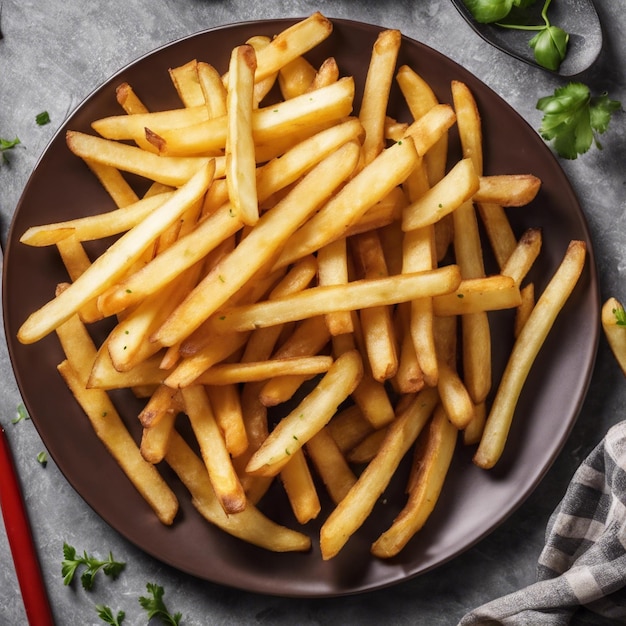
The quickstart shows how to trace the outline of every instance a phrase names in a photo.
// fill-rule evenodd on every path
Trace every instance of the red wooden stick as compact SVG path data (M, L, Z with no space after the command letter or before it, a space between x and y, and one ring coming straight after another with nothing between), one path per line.
M41 570L37 556L17 474L4 429L0 425L0 501L5 527L28 620L31 626L55 626Z

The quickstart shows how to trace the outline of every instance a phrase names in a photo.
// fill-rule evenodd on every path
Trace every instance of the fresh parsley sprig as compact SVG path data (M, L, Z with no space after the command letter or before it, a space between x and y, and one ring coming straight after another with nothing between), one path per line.
M475 20L480 23L489 24L494 24L500 27L519 30L536 31L536 35L529 40L529 45L533 50L536 62L541 66L553 71L557 70L566 56L569 42L569 33L551 23L547 13L552 0L545 0L541 12L542 24L537 25L515 24L501 21L510 16L514 8L524 9L536 3L536 0L464 0L465 4Z
M77 571L81 566L85 568L80 578L82 586L86 590L91 590L93 587L95 576L101 570L105 575L115 579L125 567L125 563L121 562L115 561L110 551L107 559L102 560L90 555L85 550L83 555L78 555L76 549L65 542L63 548L64 559L61 567L64 585L70 585L71 584Z
M125 612L121 610L114 616L112 609L104 605L99 604L95 606L95 608L98 616L103 622L112 626L121 626L123 621L125 618Z
M166 624L173 626L179 626L182 615L179 611L173 615L170 614L163 600L164 591L162 586L152 583L147 583L147 590L150 595L149 597L143 596L139 597L139 602L144 609L148 614L148 621L154 617L158 617Z
M607 94L592 96L589 87L579 82L571 82L566 85L556 89L552 95L540 98L535 106L544 113L539 132L546 141L552 141L558 155L567 159L576 159L578 155L583 154L595 143L596 147L603 148L597 136L607 130L612 114L621 108L621 102L609 99Z

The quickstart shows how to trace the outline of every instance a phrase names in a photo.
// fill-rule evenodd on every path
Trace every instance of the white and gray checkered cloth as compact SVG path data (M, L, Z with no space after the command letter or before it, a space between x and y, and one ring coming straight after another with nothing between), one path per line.
M583 607L597 616L597 624L626 624L626 421L613 426L602 441L589 455L577 470L563 499L550 518L546 533L546 542L538 561L537 582L525 588L490 602L470 612L460 621L459 626L493 625L498 624L517 626L553 626L569 624L578 610Z

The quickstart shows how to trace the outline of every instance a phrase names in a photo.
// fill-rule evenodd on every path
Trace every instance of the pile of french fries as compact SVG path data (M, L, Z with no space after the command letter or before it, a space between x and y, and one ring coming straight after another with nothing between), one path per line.
M322 559L334 558L370 514L407 453L413 455L406 500L393 524L370 546L375 557L393 558L425 524L441 493L456 445L476 445L475 464L491 469L501 456L521 389L541 345L578 279L585 262L585 242L572 241L548 286L538 295L526 277L541 249L542 232L535 228L516 236L505 209L529 204L540 190L540 180L532 174L489 175L483 172L481 118L468 85L452 80L450 104L439 102L431 87L409 66L396 67L402 38L397 30L382 30L373 47L359 109L355 110L355 81L330 58L316 68L305 55L332 33L332 23L318 12L272 37L257 36L235 47L223 72L198 59L169 71L182 104L175 110L149 111L129 83L116 89L121 114L93 121L93 134L68 131L67 145L93 172L110 195L112 205L100 214L29 228L20 239L25 245L57 247L70 279L19 328L19 340L28 345L55 331L66 355L58 369L102 441L164 524L174 523L179 502L157 468L168 463L187 488L199 514L228 533L272 551L306 551L312 546L307 533L274 522L256 507L273 480L281 481L296 520L303 525L321 514L321 488L335 505L320 529ZM515 343L492 403L490 310L515 309ZM107 392L124 387L143 400L141 442L134 441ZM412 120L398 120L389 115L389 96L394 82L400 88ZM482 222L501 273L486 275L478 223ZM101 345L94 344L88 325L104 318L113 320L111 332ZM95 260L87 258L84 242L116 236L115 241ZM450 155L448 133L456 125L463 154ZM140 198L126 174L142 176L150 185ZM196 442L181 437L180 419L189 421Z

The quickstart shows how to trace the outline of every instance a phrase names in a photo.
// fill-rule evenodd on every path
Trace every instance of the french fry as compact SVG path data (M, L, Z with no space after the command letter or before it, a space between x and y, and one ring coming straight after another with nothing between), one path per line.
M292 454L288 463L281 469L280 478L286 492L295 516L299 523L305 524L318 516L321 510L321 505L314 482L305 457L303 450L299 449Z
M204 95L198 79L197 67L198 63L196 58L182 65L168 70L170 78L184 106L189 108L203 106L205 103Z
M503 452L519 395L537 355L556 318L573 290L583 270L586 256L585 242L574 240L569 245L562 261L538 300L533 310L516 340L491 407L480 444L474 456L474 464L485 469L494 467Z
M314 66L303 56L298 56L280 69L278 75L278 80L283 99L289 99L306 93L314 80L317 72Z
M208 119L213 119L222 117L227 115L227 90L218 71L211 64L204 62L197 62L197 69L198 79L204 98L204 103L207 109Z
M277 524L260 512L250 501L242 512L230 515L225 513L215 494L206 469L203 463L179 434L173 431L166 456L166 460L190 492L194 506L205 519L230 534L254 545L276 552L287 552L291 551L302 552L309 550L311 545L311 539L302 533Z
M508 206L517 207L529 204L536 196L541 185L540 179L533 175L527 174L521 174L517 175L503 175L481 176L478 190L474 194L473 198L475 202L480 203L497 204L503 206Z
M75 155L84 159L118 168L123 171L130 172L164 184L176 187L183 185L199 170L207 165L212 158L208 157L176 157L164 158L135 146L90 135L76 131L67 131L67 145ZM217 169L218 174L223 171L224 161L219 159L221 164Z
M418 466L417 475L409 493L407 504L396 518L390 528L380 535L372 546L372 554L381 558L390 558L397 555L413 536L423 527L436 505L449 469L457 439L458 431L450 422L442 408L438 407L435 411L427 433L427 440L420 455L416 457L415 462Z
M610 348L622 371L626 376L626 331L623 324L619 322L623 317L624 313L624 309L620 301L613 297L609 297L604 303L601 312L601 321L605 336Z
M377 455L368 465L345 497L334 509L321 527L320 534L320 546L323 560L328 560L337 555L348 540L362 524L387 486L400 461L427 422L435 407L437 400L437 391L430 387L419 393L407 409L396 418L389 427L384 441Z
M516 284L520 286L540 252L542 244L542 233L540 229L532 228L525 231L522 235L517 245L508 258L501 270L502 275L510 276L514 279Z
M341 355L310 394L305 397L295 409L278 424L249 461L245 470L252 475L276 475L289 460L291 454L300 449L312 437L328 423L339 406L355 388L362 375L362 360L357 350Z
M324 427L306 443L305 449L333 502L337 505L345 496L357 479L333 437L328 430L328 427Z
M233 466L225 443L216 421L205 390L202 386L192 385L181 390L184 407L200 447L202 458L206 466L215 493L223 508L225 513L232 514L243 511L247 503L245 493Z
M376 306L389 305L404 301L430 296L444 297L437 294L449 294L461 283L457 265L451 265L430 271L398 275L376 279L364 279L351 282L345 285L331 285L323 287L313 287L303 292L271 301L266 301L251 305L236 307L219 313L214 320L216 330L221 333L228 331L243 331L275 324L303 319L336 311L361 309ZM478 300L478 306L489 306L488 299L493 307L497 298L484 298L481 292L470 300ZM514 285L503 291L512 299L515 293L519 296L519 290L515 291ZM452 310L452 305L445 299L444 303L447 310ZM501 300L496 304L504 305ZM499 293L495 291L486 293Z
M517 240L504 209L501 205L494 203L477 202L478 209L498 265L502 268L517 245Z
M360 312L360 321L364 338L364 343L372 374L375 380L382 382L395 376L398 366L397 340L391 310L387 305L363 308ZM383 250L377 232L373 231L356 236L352 239L355 261L360 275L365 279L377 277L389 276Z
M227 363L215 365L202 373L196 380L197 384L218 385L224 385L248 382L253 382L266 380L281 376L302 376L309 377L326 372L332 364L332 358L328 356L309 356L278 359L276 358L267 361L240 363Z
M26 230L19 240L23 243L33 246L43 246L55 244L69 236L73 235L77 241L87 241L99 239L119 234L128 230L137 225L172 196L173 191L141 199L131 205L115 210L94 215L50 224L34 226Z
M404 209L402 224L403 231L408 231L433 224L454 211L464 202L473 197L480 185L480 180L474 169L472 160L467 158L459 161L442 180L432 187L417 200Z
M363 99L359 114L359 118L365 130L362 164L369 164L384 148L384 132L389 95L401 42L401 34L399 30L381 30L373 46L364 88Z
M518 307L521 302L519 288L511 277L498 274L487 277L463 280L457 290L450 293L434 296L433 301L434 313L439 316L454 315L460 315Z
M145 460L155 465L161 462L164 458L168 447L169 439L175 424L176 414L167 412L158 423L148 428L144 428L140 445L140 453Z
M323 317L314 317L303 321L283 344L272 354L272 360L278 362L286 362L301 358L309 359L314 355L322 351L329 341L330 336ZM312 377L314 373L298 372L295 368L277 375L266 381L261 390L259 396L262 403L266 406L274 406L290 399L301 385L305 381Z
M251 45L243 45L235 48L231 55L227 95L227 117L228 121L225 152L226 156L226 177L232 208L244 224L252 225L259 220L259 211L256 184L256 160L255 149L252 133L252 120L254 81L254 74L256 67L256 55Z
M376 428L382 427L391 421L394 416L394 410L384 384L374 379L368 367L366 361L362 378L356 388L352 393L352 398L360 410L363 416L370 424ZM364 350L361 330L357 314L352 312L355 332L332 337L333 354L337 357L346 352L357 348L362 354Z
M346 238L340 238L320 248L317 255L319 266L319 285L322 286L333 284L346 284L349 278L348 269L347 246ZM352 315L347 311L326 314L325 318L327 327L331 335L338 335L351 332L353 331Z

